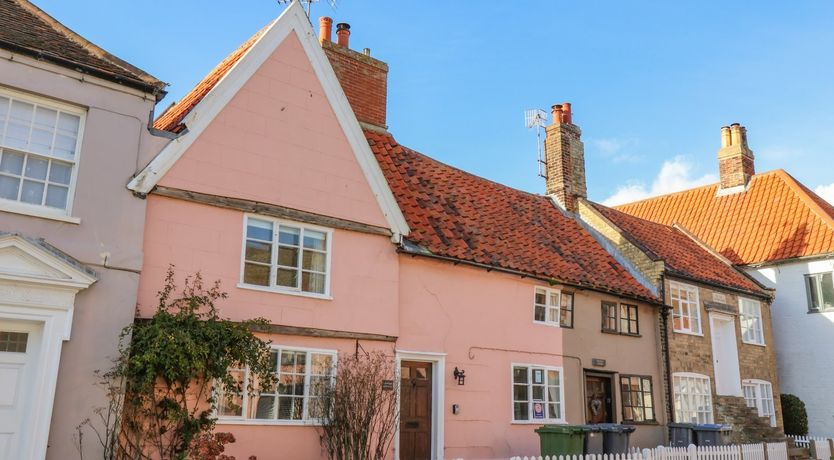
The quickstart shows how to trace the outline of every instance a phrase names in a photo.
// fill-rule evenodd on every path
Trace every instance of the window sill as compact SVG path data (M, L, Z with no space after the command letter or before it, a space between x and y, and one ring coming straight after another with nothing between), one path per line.
M219 425L244 425L267 426L312 426L310 427L322 426L322 423L318 421L296 420L263 420L241 419L234 419L218 418L216 423Z
M534 320L533 322L534 324L556 328L561 328L562 326L558 323Z
M526 421L522 420L512 420L511 423L513 425L532 425L555 424L567 424L566 420L562 419L541 419L537 420L530 420Z
M830 313L834 313L834 309L826 309L822 310L811 310L807 311L807 314L819 314Z
M2 200L0 200L0 211L7 212L34 217L58 221L75 224L80 224L81 220L80 218L67 215L58 211L51 211L48 209L39 209L42 207L29 206L24 204Z
M251 285L243 283L238 283L237 288L256 291L287 295L317 299L324 300L333 300L332 296L324 294L307 293L298 291L290 291L267 287L263 286Z
M673 328L673 332L677 334L689 335L694 336L703 337L704 335L703 333L689 332L691 331L675 330Z
M743 339L742 343L746 345L750 345L759 347L766 348L766 344L764 343L759 343L744 341Z
M608 330L602 329L601 332L605 334L616 335L622 336L639 338L643 336L641 334L623 333L615 331Z

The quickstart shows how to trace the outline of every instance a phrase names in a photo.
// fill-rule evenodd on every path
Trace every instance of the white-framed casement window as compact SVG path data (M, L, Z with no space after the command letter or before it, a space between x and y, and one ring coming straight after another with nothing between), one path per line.
M86 111L74 106L6 89L0 87L0 209L43 216L67 216L71 213Z
M564 397L563 390L563 372L561 367L520 364L512 364L512 386L513 422L563 422L565 417L563 406Z
M812 313L834 311L834 278L831 272L825 272L823 273L809 274L805 275L806 285L806 292L808 300L808 311Z
M702 332L701 325L699 296L697 287L690 285L672 281L670 284L670 295L673 317L673 331L700 335Z
M329 296L330 261L332 230L324 228L258 216L246 216L241 279L243 287L256 287L282 292L324 297Z
M560 290L542 287L536 287L534 298L534 322L555 326L572 328L573 326L573 293L560 291Z
M321 398L328 386L333 384L337 354L334 350L316 350L288 347L277 347L271 352L271 356L278 382L276 386L269 391L260 389L257 382L252 382L253 377L247 369L230 369L244 391L230 396L218 390L218 404L217 415L219 420L227 422L268 423L316 423L321 419L323 407ZM256 391L252 395L246 390L251 382Z
M742 381L742 385L745 401L748 407L757 408L759 417L768 417L770 421L770 425L776 427L776 418L774 401L771 383L766 381L754 379L747 379Z
M739 303L741 327L742 339L744 343L760 345L765 345L764 338L761 304L759 301L742 297L739 297Z
M675 421L679 423L713 423L713 412L711 394L710 378L704 375L691 373L673 373L673 386L675 417Z

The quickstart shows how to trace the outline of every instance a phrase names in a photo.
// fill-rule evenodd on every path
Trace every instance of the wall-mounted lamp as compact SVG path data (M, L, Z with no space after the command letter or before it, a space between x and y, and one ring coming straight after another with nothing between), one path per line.
M459 370L456 366L453 372L453 376L457 381L458 385L464 385L465 379L465 371L463 370Z

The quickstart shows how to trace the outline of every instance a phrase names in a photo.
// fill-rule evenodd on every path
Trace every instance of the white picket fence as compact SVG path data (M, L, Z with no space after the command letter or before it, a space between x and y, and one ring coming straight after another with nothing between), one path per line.
M805 436L794 436L792 435L787 437L792 440L795 446L801 448L808 448L810 451L811 458L821 460L829 460L832 455L831 447L829 439L821 437Z
M633 449L630 453L622 454L549 456L520 456L512 457L511 460L788 460L787 445L783 443L751 444L715 446L664 447L660 446L653 449ZM830 460L826 456L824 460Z

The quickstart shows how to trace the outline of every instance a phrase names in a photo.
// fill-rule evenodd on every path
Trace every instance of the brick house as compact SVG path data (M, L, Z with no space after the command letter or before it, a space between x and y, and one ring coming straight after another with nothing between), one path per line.
M823 383L834 378L834 367L823 364L830 362L829 349L834 340L834 208L782 169L756 174L753 153L748 144L746 129L737 124L721 129L721 146L718 152L720 179L718 183L616 207L626 213L666 225L679 224L764 285L776 291L770 310L772 314L773 340L776 355L781 391L796 395L806 403L811 435L834 435L834 396Z
M725 423L733 426L736 441L747 442L780 437L781 418L778 397L778 385L769 306L773 293L680 227L672 227L644 220L587 200L585 179L584 148L580 139L581 130L573 123L570 104L553 106L552 124L546 128L545 159L547 193L568 212L574 213L621 264L631 270L635 277L658 291L666 306L655 325L660 333L660 351L663 356L664 382L670 421L702 423ZM602 330L609 333L617 330L617 312L603 307Z

